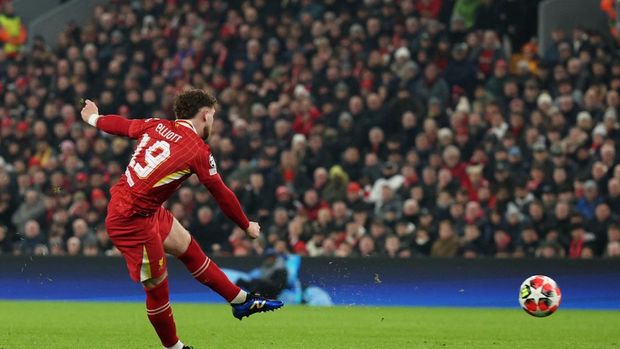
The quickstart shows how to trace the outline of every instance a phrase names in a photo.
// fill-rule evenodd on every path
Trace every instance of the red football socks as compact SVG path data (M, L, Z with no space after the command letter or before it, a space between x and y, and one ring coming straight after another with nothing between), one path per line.
M200 247L192 237L192 239L186 251L178 259L183 262L194 278L203 284L211 288L230 303L234 300L236 296L240 293L241 289L230 281L226 275L222 271L211 259L207 257Z
M177 336L175 324L169 300L169 296L168 277L163 282L150 289L145 289L146 295L146 302L147 314L150 321L162 343L164 347L173 347L179 340Z

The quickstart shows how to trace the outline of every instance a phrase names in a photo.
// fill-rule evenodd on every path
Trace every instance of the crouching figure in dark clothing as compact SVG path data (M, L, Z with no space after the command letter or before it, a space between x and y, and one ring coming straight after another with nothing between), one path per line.
M287 271L284 259L276 253L274 249L268 249L265 254L266 259L251 280L245 280L241 279L236 282L238 286L250 292L259 294L264 297L271 298L275 298L286 288L287 282Z

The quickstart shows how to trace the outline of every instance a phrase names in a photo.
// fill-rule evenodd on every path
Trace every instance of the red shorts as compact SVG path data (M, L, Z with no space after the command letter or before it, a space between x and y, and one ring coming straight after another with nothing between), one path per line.
M149 216L132 215L128 217L114 209L113 205L109 205L106 220L106 228L109 236L114 245L119 249L125 259L130 276L135 282L140 282L163 275L166 270L166 261L163 243L171 231L173 220L172 214L166 209L162 207Z

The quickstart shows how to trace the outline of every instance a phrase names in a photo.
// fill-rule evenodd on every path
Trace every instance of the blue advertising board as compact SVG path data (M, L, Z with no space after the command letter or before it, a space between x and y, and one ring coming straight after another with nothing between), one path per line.
M361 258L339 259L289 257L289 289L282 296L288 302L307 302L314 304L404 306L481 307L518 307L517 296L520 283L530 275L546 274L556 280L563 292L562 308L591 309L620 309L620 261L608 259L590 260L494 259L407 259ZM0 299L58 300L109 301L144 301L144 295L140 285L130 281L122 258L98 257L90 258L49 257L0 257ZM170 258L169 265L171 296L174 302L221 302L220 297L192 279L181 263ZM252 276L252 270L262 263L261 258L215 258L232 279Z

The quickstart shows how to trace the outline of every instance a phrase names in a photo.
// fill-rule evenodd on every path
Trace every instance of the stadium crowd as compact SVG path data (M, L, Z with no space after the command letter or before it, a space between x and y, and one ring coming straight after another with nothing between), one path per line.
M203 1L114 1L95 8L93 19L81 27L70 23L54 45L35 37L31 47L0 51L0 254L29 255L117 255L103 226L110 188L123 172L133 149L130 141L101 133L79 120L80 99L88 97L97 101L101 113L131 117L171 117L174 94L190 86L212 91L221 103L210 141L220 173L237 195L249 216L262 222L264 238L252 242L222 214L198 180L192 176L166 205L211 255L261 255L268 247L309 256L369 256L410 257L425 256L583 258L620 256L620 176L619 156L620 56L604 34L576 28L573 32L554 31L552 48L540 53L534 40L537 1L475 0L393 0ZM3 12L13 14L7 2Z

